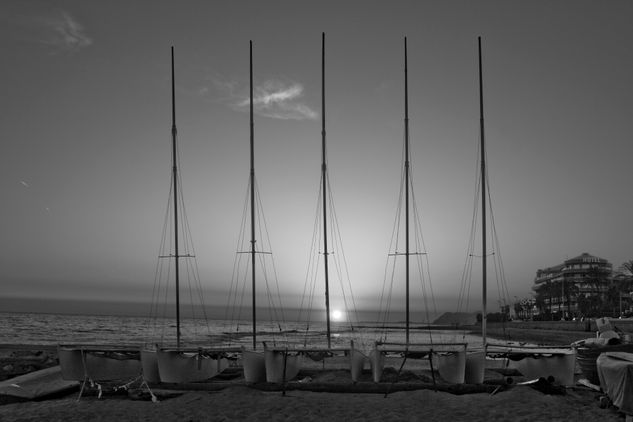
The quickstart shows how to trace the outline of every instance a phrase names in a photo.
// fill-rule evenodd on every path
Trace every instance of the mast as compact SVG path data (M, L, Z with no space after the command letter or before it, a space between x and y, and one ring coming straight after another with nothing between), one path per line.
M172 162L173 184L174 218L174 251L175 273L176 303L177 348L180 348L180 339L181 335L180 326L180 303L179 280L179 254L178 231L178 202L177 157L177 148L176 143L177 137L177 133L175 113L175 83L174 60L174 48L172 45L171 50L172 96L172 126L171 130L172 136Z
M325 33L322 33L322 93L322 144L322 162L321 166L322 180L323 223L324 255L325 290L326 319L327 333L327 347L331 348L330 306L329 299L329 281L328 258L327 216L327 174L326 151L325 107Z
M249 66L250 74L250 192L251 214L251 259L252 281L252 337L253 349L256 349L256 273L255 268L256 264L255 213L255 178L254 155L254 141L253 98L253 76L252 53L252 39L250 42Z
M481 42L481 37L478 37L479 76L480 106L480 128L481 174L482 196L481 200L482 208L482 335L484 351L487 343L486 334L487 317L486 314L487 290L487 258L486 235L486 180L485 149L484 122L483 95L482 61Z
M405 36L404 41L404 61L405 83L405 117L404 121L405 129L405 161L404 165L405 179L405 239L405 269L406 291L406 344L409 345L410 331L410 249L409 226L409 139L409 126L408 103L408 75L407 52L407 39Z

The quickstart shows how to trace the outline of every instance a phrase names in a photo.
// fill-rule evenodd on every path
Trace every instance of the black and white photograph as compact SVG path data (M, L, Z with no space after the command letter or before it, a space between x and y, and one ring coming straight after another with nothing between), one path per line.
M0 420L230 421L235 420L314 421L633 421L633 44L633 3L629 0L51 0L7 0L0 3L1 156L0 163Z

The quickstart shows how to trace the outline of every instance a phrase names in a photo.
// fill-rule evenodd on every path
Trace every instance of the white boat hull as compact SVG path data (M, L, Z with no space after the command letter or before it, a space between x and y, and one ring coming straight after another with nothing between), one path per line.
M69 349L60 347L58 350L58 357L61 369L62 378L65 380L78 381L82 381L87 378L83 357L83 352L79 349Z
M379 383L381 379L384 367L384 363L385 359L384 355L378 350L372 350L369 357L371 367L373 382Z
M264 353L251 350L242 350L242 361L245 383L257 383L266 381L266 369Z
M199 352L161 349L156 351L160 381L167 383L178 383L202 381L214 377L229 366L228 360L224 358L217 358L211 357Z
M357 350L352 348L350 351L350 366L351 378L353 382L357 382L359 379L364 369L365 364L369 358L365 354Z
M552 354L545 352L541 352L541 354L533 356L526 356L518 360L509 360L509 367L517 369L521 374L530 379L534 379L542 377L547 378L552 376L557 384L568 386L574 386L574 374L576 359L576 352L572 350L565 353L558 353Z
M265 349L264 353L265 361L266 381L270 383L283 383L284 381L288 381L296 377L300 369L301 363L301 356L298 354L289 354L288 352L279 350Z
M453 384L463 384L465 379L466 355L465 350L459 350L461 351L447 352L439 354L436 357L438 368L438 372L441 378L447 382Z
M106 348L102 349L95 348L87 349L79 347L58 347L58 355L63 379L81 381L87 380L100 381L108 381L132 379L141 375L141 368L140 357L136 351L111 349Z
M469 384L482 384L484 380L485 369L486 363L486 353L482 350L480 351L472 351L466 353L465 370L464 379L464 383Z
M143 377L145 381L152 383L156 383L160 382L160 378L158 364L158 360L157 355L155 350L143 349L141 351L141 362Z

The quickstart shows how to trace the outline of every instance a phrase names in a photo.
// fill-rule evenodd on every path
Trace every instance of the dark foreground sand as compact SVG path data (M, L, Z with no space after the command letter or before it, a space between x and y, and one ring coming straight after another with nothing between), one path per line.
M299 390L279 391L265 391L247 386L237 380L229 381L217 391L165 390L165 385L153 388L159 402L152 402L146 389L132 388L128 394L107 392L99 399L94 389L89 389L78 402L78 391L53 399L0 405L0 421L197 421L230 421L237 420L260 421L461 421L624 421L625 417L612 407L600 408L601 393L582 386L563 388L565 394L550 395L529 386L504 385L494 394L489 393L497 387L488 385L485 391L476 388L459 395L427 388L410 391L398 391L395 387L387 397L379 393L320 392ZM0 380L57 364L56 351L53 347L38 348L3 345L0 349ZM350 385L349 373L338 368L327 371L311 373L312 384L328 385ZM407 380L405 375L403 382L420 382L418 375ZM491 376L502 379L506 376L491 371L487 378ZM419 368L413 366L411 370L419 374ZM585 337L582 332L569 335ZM522 330L522 335L531 330Z
M378 394L322 393L303 391L289 391L284 397L281 392L265 392L242 386L236 386L215 392L184 392L180 395L154 403L148 400L135 400L125 397L84 397L78 402L76 394L62 399L11 404L0 406L0 420L5 421L173 421L230 421L234 420L279 421L468 421L624 421L624 417L620 415L613 409L601 409L598 404L597 394L583 389L569 389L565 395L547 395L527 386L517 386L493 395L485 393L458 395L430 390L422 390L392 393L388 397Z
M284 394L280 391L264 391L244 385L241 377L217 382L213 391L167 390L165 385L154 386L152 390L158 398L158 402L152 402L147 389L136 384L127 392L114 392L104 386L103 398L97 398L97 390L90 387L79 401L77 391L58 398L0 405L0 421L201 421L230 421L237 420L260 421L459 421L625 421L615 408L599 408L601 393L582 386L558 389L566 394L550 395L529 386L493 384L506 376L493 371L487 371L487 378L493 385L461 389L462 394L458 395L443 391L434 391L428 384L428 376L421 375L420 363L412 361L411 372L405 372L396 381L381 382L379 386L389 386L391 393L387 396L377 393L321 392L290 389ZM348 370L332 369L300 373L311 387L339 387L337 391L350 391L352 386ZM29 356L26 351L3 350L5 366L11 365L15 371L22 365L48 366L56 363L51 350ZM403 385L411 385L416 383L427 384L426 388L412 391L396 391ZM375 386L369 374L364 374L362 386ZM498 392L491 394L498 387Z

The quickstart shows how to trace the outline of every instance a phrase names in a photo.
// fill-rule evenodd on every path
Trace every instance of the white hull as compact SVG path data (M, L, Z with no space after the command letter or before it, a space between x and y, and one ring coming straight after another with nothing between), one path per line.
M552 376L557 384L568 386L574 386L574 373L576 361L576 351L570 350L563 353L559 353L551 354L546 351L541 351L540 354L533 356L526 356L517 361L513 360L509 360L509 367L517 369L521 374L530 379L534 379L542 377L547 378Z
M469 384L482 384L484 380L485 369L486 361L486 353L482 350L480 351L475 351L467 352L466 355L464 383Z
M438 372L441 378L447 382L453 384L463 384L465 379L466 355L466 350L459 350L461 351L448 352L437 354L436 359L438 367Z
M300 369L301 363L301 356L297 354L288 354L288 352L279 350L265 349L264 353L265 361L266 381L270 383L283 383L284 381L288 381L296 377Z
M62 378L65 380L82 381L87 378L86 372L83 359L83 352L79 349L69 349L60 347L58 350L58 357L61 369Z
M119 349L120 350L107 348L101 349L96 348L64 347L58 347L58 355L63 379L68 380L85 381L83 380L104 381L121 380L132 379L141 375L141 369L140 358L135 351Z
M143 377L145 381L152 383L156 383L160 382L160 380L157 355L155 350L143 349L141 351L141 361Z
M377 383L380 382L383 373L385 357L379 350L376 349L371 351L369 358L372 372L373 381Z
M221 372L229 366L228 360L224 358L216 358L210 357L201 352L163 349L156 351L160 381L167 383L178 383L202 381L213 377Z
M242 349L242 361L245 383L257 383L266 381L266 369L264 353L256 351Z
M434 367L444 381L454 384L463 384L465 376L466 356L466 343L444 344L412 344L408 346L396 343L381 343L388 346L384 349L377 347L370 353L370 361L372 368L372 373L374 382L380 382L385 364L385 357L384 353L396 353L408 352L412 359L414 355L425 356L431 353Z
M350 366L351 378L353 382L357 382L361 375L368 357L363 353L353 348L350 351Z

